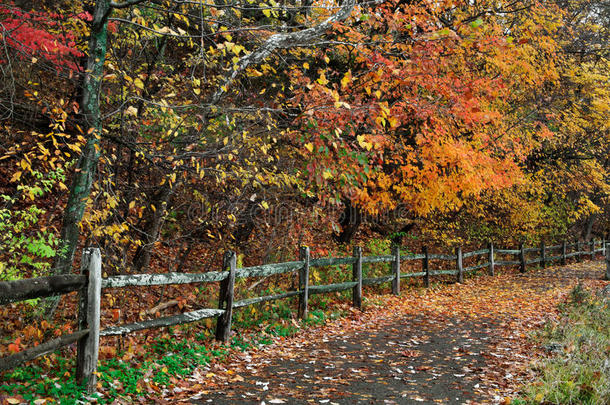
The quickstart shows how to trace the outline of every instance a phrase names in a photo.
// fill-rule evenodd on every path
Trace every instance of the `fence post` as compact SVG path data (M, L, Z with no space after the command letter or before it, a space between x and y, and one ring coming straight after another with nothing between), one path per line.
M300 293L299 298L298 317L301 319L307 318L308 312L309 278L310 256L310 251L309 247L301 247L299 252L300 260L304 262L304 264L299 270L299 287Z
M219 298L219 309L224 309L224 313L218 317L217 322L216 334L215 338L226 343L229 339L231 328L233 303L234 299L234 290L236 267L236 255L234 251L230 251L225 253L223 266L224 270L228 268L229 273L226 279L221 282Z
M602 254L604 258L606 255L606 244L605 233L604 236L602 238Z
M362 309L362 248L359 246L354 246L353 251L354 261L352 269L353 277L353 281L358 282L353 288L352 299L353 297L353 306L357 308Z
M605 252L606 270L605 279L608 280L610 280L610 243L606 243L605 248Z
M591 259L589 260L594 260L595 258L595 240L593 237L590 242L590 248L591 254L590 252Z
M425 271L424 279L425 287L429 287L430 285L429 261L429 258L428 247L424 245L423 250L424 257L422 263L424 273Z
M577 240L576 243L577 258L578 262L582 262L581 244L579 240Z
M494 268L495 264L494 263L494 247L493 242L489 242L489 258L488 256L489 266L488 270L490 276L494 276L495 269Z
M542 240L540 248L541 260L541 264L543 269L546 269L546 248L544 240L543 242Z
M587 245L587 241L584 241L584 240L580 243L580 247L579 251L581 252L580 256L580 260L581 262L585 260L585 258L586 254L585 249Z
M394 261L393 259L392 264L392 272L394 276L392 283L392 293L395 295L400 295L400 246L396 244L393 248Z
M456 252L457 272L458 270L457 278L457 282L459 283L463 283L463 258L461 245L456 248Z
M526 271L526 264L524 243L522 242L519 247L520 251L519 253L520 265L520 271L521 273L525 273Z
M101 273L102 260L99 248L88 248L83 251L81 263L81 273L87 275L88 273L88 283L80 292L78 323L78 330L89 329L89 333L78 341L77 348L76 381L80 384L85 386L87 393L91 394L96 390L96 376L99 346L100 320Z
M562 245L561 266L562 265L566 265L567 261L566 262L567 248L567 244L566 240L563 240Z

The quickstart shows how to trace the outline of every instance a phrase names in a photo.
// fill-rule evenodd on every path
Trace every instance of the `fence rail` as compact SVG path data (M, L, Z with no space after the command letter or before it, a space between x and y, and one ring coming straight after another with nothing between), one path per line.
M59 275L13 281L9 282L0 282L0 305L5 305L12 302L24 301L25 300L66 294L74 291L78 291L86 285L87 277L83 275L70 275Z
M464 253L459 246L453 254L431 254L425 246L421 254L402 254L398 247L394 247L391 255L363 256L361 247L354 247L353 256L337 258L310 258L309 247L301 247L298 261L269 264L236 269L236 254L230 251L224 256L223 270L203 273L178 273L119 275L101 279L101 257L99 249L94 248L84 249L80 274L53 276L6 282L0 282L0 305L35 298L66 294L75 291L79 291L78 331L44 343L37 346L0 359L0 371L9 370L25 362L73 343L78 343L76 374L78 382L85 385L89 393L95 390L97 362L100 336L122 335L146 329L163 327L194 322L208 318L217 318L216 339L224 341L229 339L233 309L293 297L299 297L298 316L304 319L308 312L309 295L352 290L352 304L359 309L362 305L362 287L392 282L392 294L400 295L400 279L423 277L425 286L429 287L431 276L454 275L457 282L462 282L465 273L487 268L490 276L495 275L495 268L499 266L519 266L521 272L525 273L528 265L539 263L544 267L551 262L566 263L567 259L575 257L580 261L585 256L593 257L598 253L602 253L606 260L606 278L610 280L610 246L604 239L598 246L596 240L584 245L579 242L549 246L525 247L522 243L518 249L495 249L491 242L487 248ZM100 329L100 298L102 289L177 284L208 283L220 282L218 308L205 308L180 314ZM264 277L298 271L299 285L298 290L235 301L235 278ZM309 285L309 270L313 267L341 266L352 265L352 281L323 285ZM391 273L383 276L370 278L362 278L362 263L391 263ZM422 261L422 271L401 273L401 262ZM451 269L430 269L430 261L450 261L456 266ZM464 259L480 257L487 256L486 262L464 267ZM495 260L495 256L517 256L518 260ZM547 256L548 252L561 250L561 255ZM567 252L572 248L576 248L575 252Z
M16 367L21 364L77 342L76 379L78 383L84 385L89 393L95 391L99 341L100 307L101 277L101 255L98 248L88 248L83 251L81 263L81 275L58 275L5 282L0 282L0 305L31 299L62 295L77 291L79 296L78 330L71 334L62 335L57 338L0 359L0 371L5 371Z

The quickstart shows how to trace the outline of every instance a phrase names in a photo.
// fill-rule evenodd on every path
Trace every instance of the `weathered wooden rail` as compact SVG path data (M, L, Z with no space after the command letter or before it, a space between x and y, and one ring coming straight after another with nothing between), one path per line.
M603 240L599 245L594 241L589 242L585 251L581 242L547 246L543 243L538 247L525 247L523 243L516 249L496 249L491 242L487 248L464 253L461 247L456 248L454 254L432 254L424 246L422 254L403 254L398 247L393 247L391 255L372 256L364 257L360 247L355 247L351 257L331 258L311 258L309 247L300 248L298 261L237 268L235 252L229 252L224 256L223 270L203 273L179 273L118 275L101 279L101 258L99 249L86 249L83 254L81 274L54 276L0 283L0 305L33 298L64 294L74 291L80 291L78 325L77 332L0 359L0 371L11 369L25 362L73 343L78 343L76 380L86 385L88 392L93 392L95 388L99 340L101 336L122 335L146 329L164 327L193 322L208 318L217 318L216 339L227 341L230 335L233 310L260 303L298 296L298 317L307 318L309 295L351 290L353 307L362 308L362 287L391 282L392 294L400 295L401 279L422 277L427 288L433 276L451 275L456 277L456 282L461 283L466 273L487 268L487 274L493 276L497 266L519 266L521 272L526 272L527 266L539 263L543 268L554 261L565 265L568 258L576 258L580 261L585 256L592 258L598 253L602 253L606 259L606 278L610 280L610 245ZM102 289L177 284L207 283L220 282L218 308L205 308L180 314L100 329L100 298ZM298 272L299 290L235 301L235 279L266 276ZM310 285L310 269L315 267L340 266L351 265L352 281L323 285ZM362 265L369 263L391 263L391 274L371 278L363 278ZM422 261L422 271L401 273L401 262ZM431 270L430 262L454 262L455 268ZM485 262L464 267L464 259L486 257ZM518 260L496 260L496 257L516 256Z
M101 255L98 248L89 248L84 250L81 262L81 275L60 275L5 282L0 282L0 305L31 299L67 294L71 292L79 292L78 330L71 334L63 335L57 338L6 357L0 358L0 372L11 369L21 364L74 343L77 344L76 378L78 383L84 385L91 394L95 389L99 342L101 275Z

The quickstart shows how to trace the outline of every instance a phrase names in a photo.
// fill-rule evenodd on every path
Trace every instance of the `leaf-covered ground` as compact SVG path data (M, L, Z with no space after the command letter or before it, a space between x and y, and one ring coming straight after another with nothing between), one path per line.
M401 297L384 296L372 298L367 303L365 312L351 310L350 316L328 323L323 327L305 330L288 339L277 339L275 343L245 352L233 352L228 359L197 369L193 375L175 386L160 402L212 403L217 404L242 403L246 404L311 403L329 404L378 403L509 403L521 386L533 379L528 363L543 353L544 349L535 345L529 335L532 330L540 328L549 317L555 317L558 304L579 280L587 286L597 288L609 283L603 280L602 262L586 262L520 274L505 274L494 277L483 276L467 279L464 284L440 285L430 289L404 288Z

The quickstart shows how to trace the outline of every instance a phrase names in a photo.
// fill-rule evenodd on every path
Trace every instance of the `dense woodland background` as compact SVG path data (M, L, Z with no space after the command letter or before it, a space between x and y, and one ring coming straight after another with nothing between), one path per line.
M310 245L314 257L350 252L353 243L378 253L396 242L416 249L420 246L482 245L490 240L512 243L605 235L609 229L610 67L608 56L610 5L602 1L458 1L221 1L169 0L25 1L4 1L0 6L0 219L0 278L6 280L71 271L73 259L84 245L102 248L105 274L217 270L225 250L236 249L240 266L294 259L299 245Z

